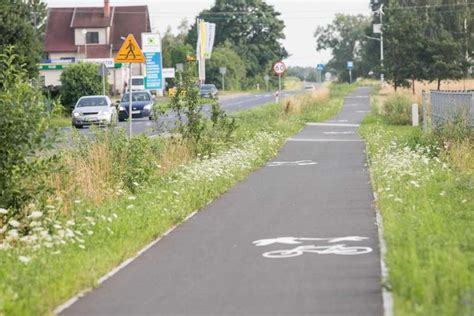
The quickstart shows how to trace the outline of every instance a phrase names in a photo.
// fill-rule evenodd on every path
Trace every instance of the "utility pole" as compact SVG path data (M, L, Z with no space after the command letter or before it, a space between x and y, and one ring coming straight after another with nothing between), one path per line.
M383 4L382 4L379 10L380 21L381 25L380 30L380 40L381 60L381 75L380 73L381 88L384 88L384 49L383 30Z

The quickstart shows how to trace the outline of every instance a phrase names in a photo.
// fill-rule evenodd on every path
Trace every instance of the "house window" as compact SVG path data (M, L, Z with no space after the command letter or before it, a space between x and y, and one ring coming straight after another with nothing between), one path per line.
M99 33L97 32L87 32L86 35L86 43L89 44L98 44L99 42Z

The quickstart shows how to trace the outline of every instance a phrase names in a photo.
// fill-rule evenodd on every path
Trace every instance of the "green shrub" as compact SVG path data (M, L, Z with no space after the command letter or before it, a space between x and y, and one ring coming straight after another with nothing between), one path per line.
M0 90L0 207L12 209L15 216L21 213L21 209L31 202L43 199L44 200L50 189L46 186L45 175L55 166L56 156L47 154L44 150L49 148L55 141L56 132L49 130L49 119L46 113L44 99L40 91L30 85L25 68L18 67L17 57L10 49L0 55L0 64L2 84Z
M71 111L74 105L80 97L88 95L101 95L103 88L102 77L98 75L99 66L91 63L76 63L68 66L63 72L60 77L61 85L61 98L67 110ZM106 91L108 91L108 83L106 80Z
M474 136L473 134L474 130L471 125L471 121L469 112L460 112L456 113L453 113L451 120L444 121L441 125L434 129L434 133L437 137L442 143L451 142L462 142L469 139Z
M401 93L396 93L389 96L385 102L383 106L383 115L389 123L397 125L409 125L411 122L411 111L412 99L410 95Z

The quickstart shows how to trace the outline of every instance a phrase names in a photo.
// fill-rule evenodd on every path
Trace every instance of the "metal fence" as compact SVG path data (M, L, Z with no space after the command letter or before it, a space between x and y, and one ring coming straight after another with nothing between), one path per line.
M429 115L431 119L431 125L435 128L448 121L453 121L458 119L467 117L470 121L470 125L474 128L474 91L430 91L430 107L427 106L427 96L425 92L423 92L423 118L426 123Z

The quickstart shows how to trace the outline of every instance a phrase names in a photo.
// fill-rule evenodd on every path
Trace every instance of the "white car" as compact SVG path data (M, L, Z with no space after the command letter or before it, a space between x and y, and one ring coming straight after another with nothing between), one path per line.
M90 125L94 124L101 125L113 126L117 125L118 119L117 109L116 108L108 96L100 95L94 96L86 96L82 97L78 100L72 113L72 125L77 128L81 128L86 125Z

